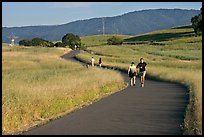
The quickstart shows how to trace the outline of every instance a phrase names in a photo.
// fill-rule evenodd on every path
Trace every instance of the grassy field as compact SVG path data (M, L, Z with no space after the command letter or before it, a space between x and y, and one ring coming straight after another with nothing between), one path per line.
M29 128L56 118L68 113L76 109L88 104L123 88L126 86L121 75L114 71L96 68L86 68L80 64L64 60L60 56L70 51L69 49L61 48L28 47L18 46L10 47L3 43L2 50L2 134L17 134Z
M110 35L101 35L87 36L81 37L81 41L85 46L86 47L97 46L106 45L107 43L107 39L108 39L113 36L118 36L118 37L123 39L131 37L132 36L124 35L119 35L114 34Z
M132 61L138 63L140 58L143 57L147 63L147 77L174 82L180 83L184 85L188 86L189 99L189 103L187 107L184 121L182 126L183 134L194 135L198 135L202 134L202 36L195 37L193 33L193 29L189 26L183 26L181 27L173 28L165 30L157 31L136 36L132 37L128 37L123 41L130 42L143 42L147 44L142 44L130 45L124 44L121 46L114 46L104 45L104 43L99 44L99 36L95 37L94 41L98 41L96 46L92 45L86 50L89 52L85 52L78 55L78 59L79 58L87 62L92 56L97 60L101 57L104 65L109 66L113 66L121 68L126 70ZM152 45L152 43L162 43L163 46L156 45Z

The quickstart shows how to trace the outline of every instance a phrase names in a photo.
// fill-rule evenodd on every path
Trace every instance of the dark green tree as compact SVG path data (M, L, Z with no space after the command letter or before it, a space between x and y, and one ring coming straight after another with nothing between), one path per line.
M202 33L202 6L200 10L201 10L201 13L200 14L195 16L191 18L192 26L194 29L195 34L197 35L201 35Z
M62 42L65 46L69 46L70 48L74 49L74 46L77 45L78 47L81 46L81 40L79 36L77 35L71 34L73 33L70 33L66 34L64 37L63 35Z

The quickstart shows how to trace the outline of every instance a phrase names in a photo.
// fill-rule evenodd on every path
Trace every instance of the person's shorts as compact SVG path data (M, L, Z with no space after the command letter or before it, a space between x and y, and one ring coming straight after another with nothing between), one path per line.
M145 76L146 75L146 71L143 71L139 73L140 78L141 76Z
M129 77L132 78L137 75L135 74L137 73L129 73Z

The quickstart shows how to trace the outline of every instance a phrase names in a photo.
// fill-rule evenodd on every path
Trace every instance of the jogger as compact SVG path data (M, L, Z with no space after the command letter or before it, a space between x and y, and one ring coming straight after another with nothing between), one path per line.
M132 62L128 69L128 74L130 78L130 86L135 86L136 81L136 77L137 73L136 66L135 67L134 62Z
M147 66L146 61L145 63L143 58L140 59L140 64L139 62L136 68L139 68L139 74L141 83L141 87L144 87L144 84L146 72L146 64Z

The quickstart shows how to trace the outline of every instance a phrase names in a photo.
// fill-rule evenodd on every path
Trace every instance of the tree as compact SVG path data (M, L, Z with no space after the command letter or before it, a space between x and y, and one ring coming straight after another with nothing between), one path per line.
M201 13L200 14L195 16L191 18L192 26L194 29L195 34L197 35L201 35L202 33L202 6L200 10L201 10Z
M123 39L120 38L115 36L113 36L107 40L107 44L110 45L121 45L123 43Z
M81 44L81 40L79 36L77 35L71 34L73 33L70 33L66 34L64 37L63 35L62 42L65 46L69 46L70 48L74 49L74 47L75 45L80 46Z

